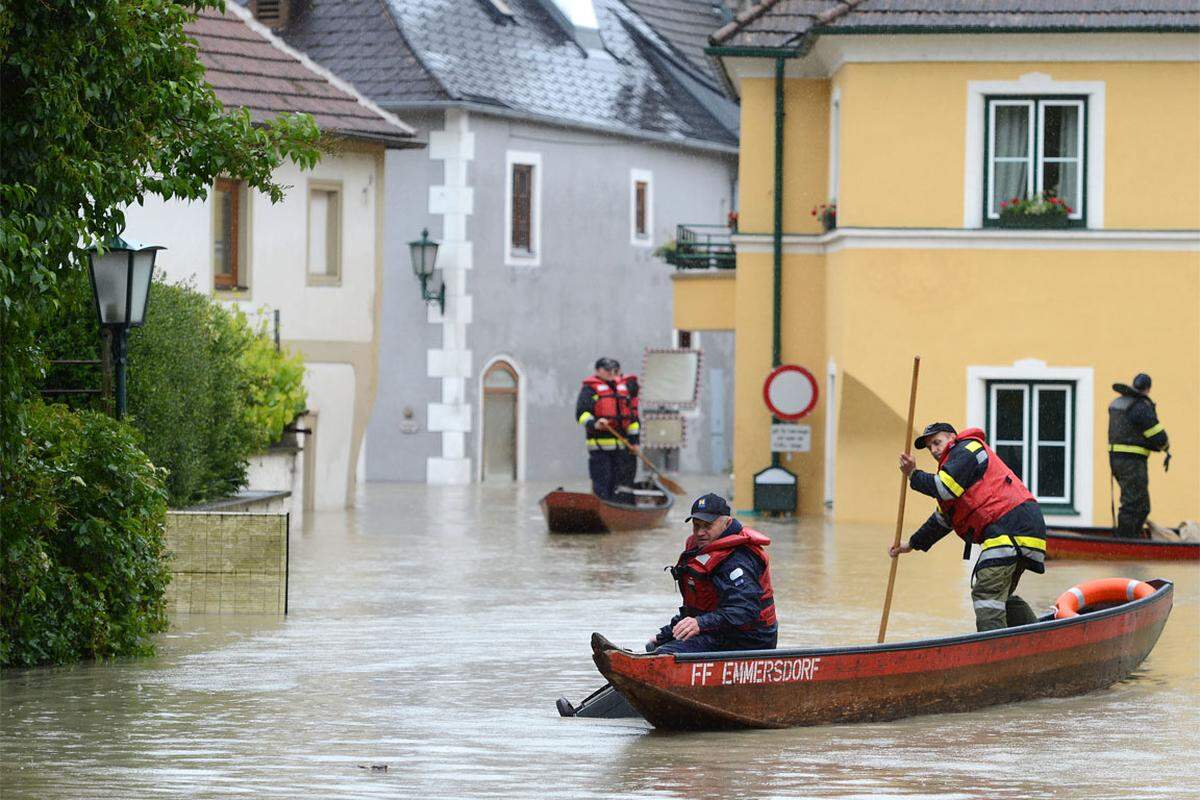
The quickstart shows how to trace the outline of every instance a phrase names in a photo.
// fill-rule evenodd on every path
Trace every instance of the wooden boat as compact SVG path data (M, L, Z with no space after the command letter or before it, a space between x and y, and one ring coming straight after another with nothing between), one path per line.
M769 728L896 719L913 715L967 711L991 705L1040 697L1077 695L1103 688L1128 676L1147 656L1155 644L1172 608L1173 583L1157 579L1148 582L1154 591L1146 597L1061 620L1048 615L1029 625L961 636L900 643L823 649L790 649L670 655L637 654L618 648L598 633L592 636L593 659L604 677L654 726L667 729Z
M1115 537L1112 528L1075 526L1054 526L1047 529L1047 559L1106 560L1200 560L1200 542L1165 542L1146 539L1121 538Z
M674 503L674 497L653 482L638 485L634 490L635 504L625 504L603 500L592 493L565 491L560 487L544 496L539 503L550 531L556 533L598 533L650 529L662 523Z

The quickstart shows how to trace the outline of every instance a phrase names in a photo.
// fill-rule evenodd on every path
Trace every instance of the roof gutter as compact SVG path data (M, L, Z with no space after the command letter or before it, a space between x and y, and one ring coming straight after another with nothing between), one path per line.
M620 136L626 138L727 155L739 155L738 144L726 144L687 137L677 137L592 123L588 123L522 111L505 107L470 101L446 100L442 101L376 101L382 108L392 112L457 109L503 118L543 124L554 127Z

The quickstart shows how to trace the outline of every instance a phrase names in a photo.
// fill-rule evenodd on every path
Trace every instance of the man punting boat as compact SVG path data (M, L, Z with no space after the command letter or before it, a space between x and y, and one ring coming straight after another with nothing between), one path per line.
M892 558L915 549L926 551L953 529L964 541L963 559L970 557L972 543L982 548L972 574L972 601L979 632L1035 622L1036 616L1028 604L1013 593L1024 569L1044 574L1046 526L1042 512L1029 489L986 443L984 431L973 427L958 433L949 423L939 422L928 425L914 443L917 449L927 448L939 464L936 474L917 470L913 456L900 454L900 471L908 477L910 488L935 499L939 508L906 543L888 548Z

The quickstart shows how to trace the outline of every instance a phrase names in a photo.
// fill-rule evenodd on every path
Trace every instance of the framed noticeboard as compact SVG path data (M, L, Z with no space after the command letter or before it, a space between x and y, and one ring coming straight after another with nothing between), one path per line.
M643 370L639 378L640 392L639 396L642 407L661 407L679 409L693 409L698 404L702 354L700 350L688 349L664 349L648 348L644 351Z
M686 442L686 423L682 415L674 413L646 413L641 416L640 443L643 448L650 449L681 449Z

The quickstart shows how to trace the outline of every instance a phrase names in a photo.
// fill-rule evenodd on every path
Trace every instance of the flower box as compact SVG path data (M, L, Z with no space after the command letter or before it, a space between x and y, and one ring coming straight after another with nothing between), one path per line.
M1066 215L1058 214L1002 214L997 221L997 227L1008 229L1063 229L1069 226L1070 220Z
M1000 213L997 223L998 227L1013 229L1059 229L1068 227L1070 223L1069 215L1074 211L1066 202L1050 193L1046 192L1037 194L1029 198L1013 198L1000 204Z

